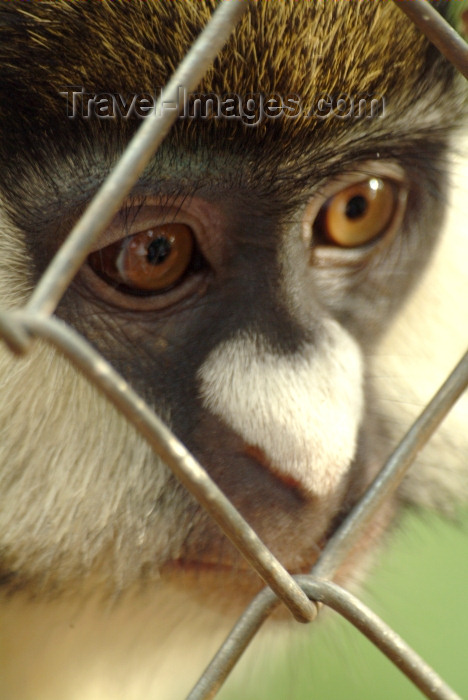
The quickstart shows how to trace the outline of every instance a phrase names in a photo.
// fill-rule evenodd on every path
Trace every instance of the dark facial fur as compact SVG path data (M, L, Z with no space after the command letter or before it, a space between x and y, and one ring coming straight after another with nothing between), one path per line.
M122 303L97 284L89 267L80 272L61 303L57 314L84 335L167 421L281 561L293 572L309 570L331 532L353 505L380 466L395 433L392 415L383 415L379 386L371 362L387 329L431 257L443 220L450 132L461 120L462 104L453 70L390 2L254 3L199 88L199 92L299 95L307 105L319 93L385 95L386 115L369 119L267 119L255 128L229 119L179 119L111 227L112 241L161 222L184 221L197 229L203 263L198 284L167 304L135 297ZM1 571L5 595L13 612L32 596L39 606L24 616L41 620L69 620L70 612L62 601L71 597L74 617L89 599L113 599L114 613L102 625L112 631L120 618L118 598L139 592L132 605L149 607L156 623L173 596L185 595L202 615L215 615L220 587L228 593L234 615L260 585L222 534L127 423L53 351L39 343L31 358L18 362L2 351L0 362L6 377L2 390L4 440L0 448L3 508L0 518ZM0 95L0 189L4 208L0 234L1 305L21 305L140 123L140 119L67 119L63 86L82 85L87 92L138 94L163 86L211 14L212 2L115 2L5 2L0 5L1 90ZM303 217L341 178L345 183L356 177L399 177L408 198L395 232L374 251L354 261L312 258L303 237ZM388 524L398 503L390 503L361 544L365 551ZM44 698L64 697L65 681ZM121 697L140 697L139 681ZM103 614L100 601L85 620ZM5 629L13 625L13 614L7 611ZM24 687L13 698L30 698ZM152 679L140 690L147 698Z

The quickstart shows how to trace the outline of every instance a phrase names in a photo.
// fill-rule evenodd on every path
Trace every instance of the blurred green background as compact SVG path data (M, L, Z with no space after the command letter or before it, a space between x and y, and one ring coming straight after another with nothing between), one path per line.
M454 524L426 514L407 514L400 523L390 542L381 553L373 572L364 583L361 598L390 625L464 698L468 698L468 513L463 513ZM357 631L331 611L318 623L305 629L298 625L278 631L270 628L256 641L219 696L220 700L419 700L424 696Z

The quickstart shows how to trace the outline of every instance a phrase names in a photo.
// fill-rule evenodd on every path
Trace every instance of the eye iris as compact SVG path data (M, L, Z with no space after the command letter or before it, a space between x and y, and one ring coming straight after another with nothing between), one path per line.
M125 293L141 295L164 293L181 282L191 265L195 247L193 231L187 225L173 223L150 228L123 239L91 254L88 258L88 263L95 273L106 282Z
M347 202L345 210L345 215L350 219L357 219L363 216L366 212L368 208L368 202L362 195L358 195L354 196Z
M371 179L346 187L328 200L321 209L313 225L313 243L320 245L336 246L346 248L355 248L371 242L384 234L393 220L398 202L395 185L392 181L376 178Z

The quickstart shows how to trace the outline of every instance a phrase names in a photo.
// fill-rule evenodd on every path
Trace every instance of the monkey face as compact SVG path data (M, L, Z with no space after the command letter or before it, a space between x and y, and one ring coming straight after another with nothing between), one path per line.
M388 425L378 413L367 360L430 256L441 222L449 123L455 123L459 107L451 69L389 3L286 4L273 10L271 3L256 4L200 86L201 95L236 95L246 108L243 120L229 113L181 118L66 293L57 314L84 335L167 422L281 561L293 572L308 571L330 534L360 496L382 462ZM5 579L13 585L60 591L96 575L115 591L139 581L154 583L162 576L197 572L198 581L244 569L240 556L131 427L52 351L40 346L30 361L18 366L5 354L8 439L1 450L7 501L2 528ZM6 303L22 303L141 121L138 116L96 113L96 104L110 95L150 94L165 83L211 12L211 4L176 3L132 5L123 11L106 3L11 5L3 8L2 161L9 164L0 181L4 203L2 281ZM363 94L383 100L385 114L342 114L351 98L359 102ZM385 526L394 506L390 504L363 544L364 549ZM78 95L79 113L70 115L70 95ZM369 43L369 33L378 25L383 30ZM284 112L299 103L300 115ZM271 110L282 104L280 118ZM334 113L323 114L330 102Z

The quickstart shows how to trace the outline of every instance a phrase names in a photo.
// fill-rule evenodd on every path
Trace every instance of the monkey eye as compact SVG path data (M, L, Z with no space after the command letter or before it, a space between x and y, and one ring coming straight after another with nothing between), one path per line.
M389 180L373 177L364 181L353 184L343 189L332 196L323 204L313 224L312 239L312 245L331 246L346 248L357 248L373 242L385 233L394 219L399 203L397 184Z
M196 256L196 247L194 234L190 226L182 223L168 223L149 228L122 239L90 254L88 258L88 264L96 275L121 292L128 294L147 296L164 293L179 284L194 265Z

